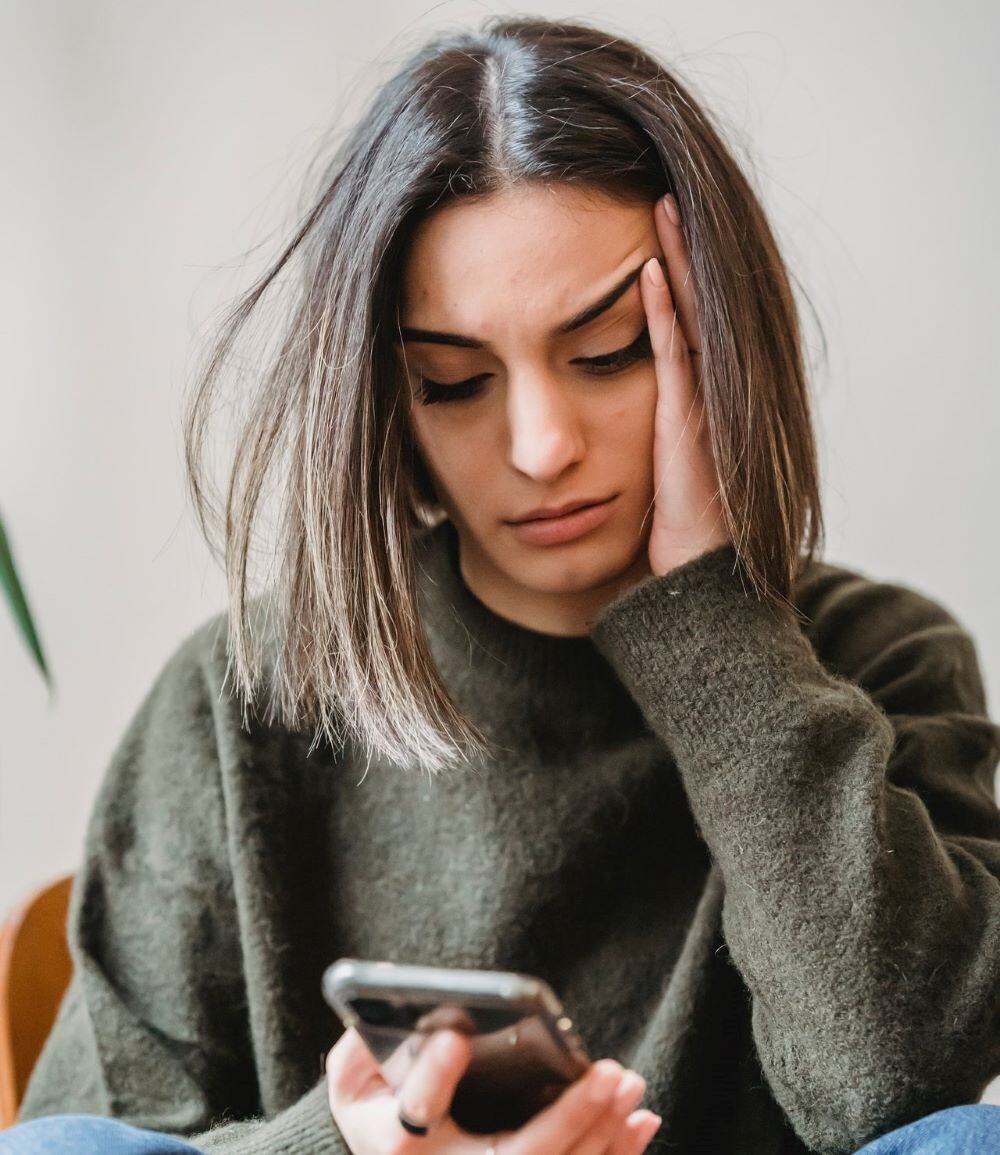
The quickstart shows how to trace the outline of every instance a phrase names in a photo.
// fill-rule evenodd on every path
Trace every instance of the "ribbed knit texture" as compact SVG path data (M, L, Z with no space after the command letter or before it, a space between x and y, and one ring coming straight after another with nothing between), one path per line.
M665 1120L649 1150L681 1155L846 1155L877 1135L949 1105L974 1102L1000 1066L1000 818L993 794L1000 730L988 717L975 644L947 609L913 589L819 562L802 577L794 598L806 621L757 599L730 545L635 585L605 607L588 637L551 637L496 616L462 582L454 528L446 521L420 538L421 607L434 658L455 700L499 747L494 758L435 778L323 744L307 757L312 735L240 722L239 705L225 688L225 615L208 620L169 657L113 754L94 807L68 916L74 975L19 1116L89 1111L184 1137L208 1153L343 1155L349 1150L328 1109L322 1061L342 1029L320 995L321 971L338 956L512 970L543 976L557 990L594 1058L611 1055L647 1078L645 1102Z

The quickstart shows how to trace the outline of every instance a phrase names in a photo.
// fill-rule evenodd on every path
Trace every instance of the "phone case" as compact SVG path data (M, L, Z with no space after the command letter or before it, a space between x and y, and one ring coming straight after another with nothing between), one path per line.
M470 1132L480 1134L519 1128L584 1072L591 1065L585 1047L551 987L543 979L514 972L398 964L392 962L341 958L327 968L322 979L323 996L347 1027L354 1027L361 1035L394 1091L402 1085L426 1037L433 1031L448 1026L471 1036L472 1057L451 1101L450 1115L457 1125Z

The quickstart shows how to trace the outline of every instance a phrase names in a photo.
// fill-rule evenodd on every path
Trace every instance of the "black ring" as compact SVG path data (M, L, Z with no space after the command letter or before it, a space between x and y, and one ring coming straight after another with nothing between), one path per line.
M405 1130L415 1135L421 1136L427 1134L429 1129L428 1126L418 1124L410 1120L405 1114L401 1105L398 1109L398 1115L399 1121Z

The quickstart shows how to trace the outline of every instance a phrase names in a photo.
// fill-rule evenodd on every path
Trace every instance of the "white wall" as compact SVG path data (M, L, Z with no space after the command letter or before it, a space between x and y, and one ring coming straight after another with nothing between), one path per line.
M5 0L0 40L2 376L0 382L0 504L59 689L51 704L6 611L0 613L0 905L77 862L89 806L112 749L153 677L180 638L223 604L223 583L193 527L182 488L178 402L195 349L195 329L273 254L294 202L298 178L333 118L359 102L409 48L442 24L477 22L500 5L387 3L356 5L221 0L154 3ZM1000 404L996 367L998 228L998 8L984 0L948 4L713 0L693 5L627 0L578 10L538 2L541 15L583 17L638 37L663 51L743 134L755 157L788 258L818 308L830 342L829 368L817 380L817 417L823 448L831 559L924 590L950 606L977 639L994 717L1000 717L1000 543L996 514ZM263 240L262 256L241 267L242 253Z

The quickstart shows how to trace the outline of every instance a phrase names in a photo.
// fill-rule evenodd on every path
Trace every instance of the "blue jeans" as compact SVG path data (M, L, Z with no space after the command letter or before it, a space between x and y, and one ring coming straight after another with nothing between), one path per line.
M115 1119L77 1114L49 1116L27 1121L0 1132L0 1155L140 1155L203 1155L198 1149L180 1140L152 1131L140 1129ZM984 1155L1000 1151L1000 1105L972 1104L944 1109L880 1136L857 1151L854 1155Z
M67 1114L41 1117L22 1122L0 1132L0 1155L112 1155L202 1155L199 1149L178 1139L153 1131L139 1128L110 1117L81 1114Z
M1000 1106L978 1103L957 1106L940 1110L902 1127L886 1133L863 1146L854 1155L989 1155L1000 1150ZM0 1142L0 1155L4 1150Z

